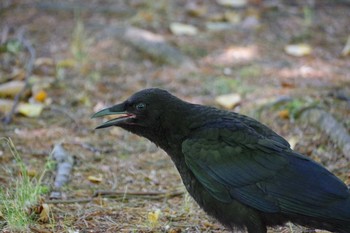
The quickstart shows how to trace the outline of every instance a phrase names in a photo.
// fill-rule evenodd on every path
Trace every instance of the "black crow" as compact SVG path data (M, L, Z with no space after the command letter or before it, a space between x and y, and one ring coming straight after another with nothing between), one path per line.
M151 88L139 91L123 102L95 113L92 118L109 115L122 114L119 118L109 120L96 128L103 128L113 126L117 126L136 134L147 138L163 149L171 158L175 164L189 193L195 200L209 215L213 216L230 229L245 227L249 233L267 233L267 226L281 225L288 221L305 226L343 233L350 233L350 191L344 183L321 165L307 157L292 150L288 142L265 125L249 117L235 113L211 107L189 103L182 100L161 89Z

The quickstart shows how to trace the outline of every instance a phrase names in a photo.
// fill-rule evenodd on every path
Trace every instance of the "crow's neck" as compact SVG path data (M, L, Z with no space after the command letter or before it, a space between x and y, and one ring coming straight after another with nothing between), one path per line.
M167 110L164 114L160 116L158 124L150 128L145 128L131 125L123 126L123 128L131 132L148 139L164 150L169 153L173 151L181 152L181 146L184 140L190 137L192 132L199 128L216 121L220 121L220 117L224 116L223 111L215 108L199 105L192 104L182 101L177 101L173 103L175 104L169 103Z

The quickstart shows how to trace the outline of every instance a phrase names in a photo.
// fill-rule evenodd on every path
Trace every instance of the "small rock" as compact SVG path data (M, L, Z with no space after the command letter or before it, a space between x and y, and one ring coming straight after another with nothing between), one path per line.
M198 30L195 26L187 24L177 23L175 22L170 24L170 28L171 32L175 35L187 35L192 36L198 34Z

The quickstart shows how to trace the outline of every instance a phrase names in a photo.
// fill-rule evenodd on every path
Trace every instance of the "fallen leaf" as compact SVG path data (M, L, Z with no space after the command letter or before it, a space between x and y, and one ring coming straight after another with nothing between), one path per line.
M89 176L88 177L87 179L91 182L94 183L100 183L104 180L103 179L102 175L96 176L91 176L93 175Z
M311 46L307 44L292 44L285 46L285 48L284 49L286 53L293 56L300 57L311 54L312 50Z
M284 109L286 110L282 110L278 112L278 116L283 119L289 119L290 113L288 109Z
M75 61L77 60L71 59L63 59L65 60L61 60L57 62L57 67L62 68L73 68L75 67L77 62Z
M181 233L181 229L179 228L172 228L167 232L170 233Z
M36 67L45 65L46 66L53 66L54 64L54 62L52 58L46 57L40 57L36 59L34 64Z
M152 225L156 225L158 223L159 217L161 212L160 209L158 209L153 212L149 212L148 215L148 220Z
M0 96L6 96L13 97L17 95L24 87L25 86L25 82L23 81L19 81L15 80L13 81L9 81L11 82L4 83L0 85Z
M171 32L175 35L191 35L189 36L196 35L198 33L198 29L195 26L187 24L179 23L178 23L175 22L170 24L170 28Z
M10 75L11 79L14 80L21 80L25 79L26 72L25 71L25 70L18 68L14 68Z
M35 94L34 99L39 102L43 102L45 101L47 97L47 93L43 90L41 90Z
M2 113L6 113L10 112L13 106L14 102L11 100L4 99L0 99L0 112Z
M41 223L45 223L49 222L50 214L50 208L48 204L43 203L42 205L42 209L40 213L40 215L38 221L43 222Z
M221 95L215 98L215 100L218 104L227 109L232 109L236 106L240 104L241 100L241 96L238 94L229 94L225 95Z
M284 88L295 88L296 87L295 83L290 82L283 80L281 82L281 86Z
M225 6L238 8L243 7L247 5L247 0L217 0L217 3L220 5Z
M44 107L42 104L30 103L20 103L18 107L18 112L22 114L27 117L38 117L41 113Z

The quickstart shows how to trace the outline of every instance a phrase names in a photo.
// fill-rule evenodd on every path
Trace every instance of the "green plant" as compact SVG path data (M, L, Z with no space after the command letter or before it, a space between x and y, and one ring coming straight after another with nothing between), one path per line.
M38 203L40 196L44 193L48 191L47 187L42 185L41 183L45 170L42 174L38 179L32 178L31 179L27 172L27 169L15 147L11 139L4 137L0 139L1 140L5 140L19 168L21 175L15 180L14 184L0 190L0 210L2 217L6 222L8 229L12 231L23 231L27 230L29 225L33 223L33 217L31 212L31 207Z

